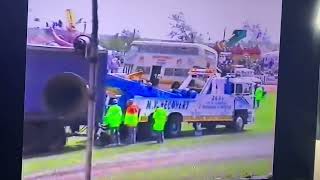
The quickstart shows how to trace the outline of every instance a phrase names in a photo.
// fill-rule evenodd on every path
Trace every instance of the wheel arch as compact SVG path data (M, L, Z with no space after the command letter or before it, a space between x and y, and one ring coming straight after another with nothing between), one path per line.
M239 110L235 110L234 116L234 120L238 117L236 116L241 116L243 119L245 124L249 123L248 122L248 116L249 118L248 110L246 109L237 109Z
M181 123L183 120L183 115L179 112L171 112L168 116L168 122L170 120L174 120L172 119L176 120L177 118Z

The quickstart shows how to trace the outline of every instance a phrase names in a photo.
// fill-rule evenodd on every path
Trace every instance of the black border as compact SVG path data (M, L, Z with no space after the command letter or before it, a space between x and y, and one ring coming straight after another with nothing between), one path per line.
M10 180L21 179L21 161L22 143L24 108L24 92L25 70L25 60L26 38L27 17L28 9L28 0L1 0L0 3L1 10L0 11L1 22L0 31L0 69L1 67L0 74L0 111L1 109L0 118L0 136L1 140L0 151L1 158L0 179L6 179Z
M316 4L316 0L283 0L280 63L279 86L278 90L277 113L275 146L274 163L274 179L279 180L293 180L297 179L308 180L312 180L313 176L315 138L316 132L317 100L319 72L320 50L320 41L312 26ZM0 15L1 19L0 36L1 67L0 110L1 129L0 137L2 141L1 148L1 179L21 179L21 161L22 131L24 92L25 58L27 14L27 0L2 0Z
M283 0L281 35L280 62L279 83L278 89L277 110L275 142L274 167L274 179L279 180L293 180L297 179L306 180L312 180L313 178L315 141L316 133L317 106L318 88L320 49L319 42L314 30L314 22L317 0Z

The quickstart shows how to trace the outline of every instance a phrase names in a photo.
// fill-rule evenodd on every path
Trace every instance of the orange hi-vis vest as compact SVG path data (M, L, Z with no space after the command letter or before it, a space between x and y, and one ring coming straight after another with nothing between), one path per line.
M139 119L138 117L139 109L137 105L133 104L133 105L128 106L126 112L124 122L124 124L130 127L137 127Z

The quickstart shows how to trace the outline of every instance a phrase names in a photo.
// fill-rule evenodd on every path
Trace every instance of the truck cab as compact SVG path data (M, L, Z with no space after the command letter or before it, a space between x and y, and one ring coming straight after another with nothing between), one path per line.
M232 127L238 131L242 131L245 125L249 124L254 122L254 82L251 81L245 78L237 77L211 77L198 95L196 99L197 106L196 104L194 111L194 116L198 119L202 119L204 126L226 125L228 127Z

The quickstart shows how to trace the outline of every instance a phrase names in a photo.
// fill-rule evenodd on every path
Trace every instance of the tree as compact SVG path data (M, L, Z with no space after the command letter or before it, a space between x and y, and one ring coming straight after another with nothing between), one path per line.
M127 29L123 29L120 34L121 37L127 41L132 41L136 39L139 39L140 38L140 34L139 30L133 29L135 30L131 31Z
M125 51L128 51L130 47L132 42L135 40L140 39L140 34L139 30L133 29L135 30L131 31L127 29L123 29L119 34L119 38L123 41L124 41L125 45Z
M240 42L240 44L244 47L250 48L253 47L257 46L263 49L267 49L269 50L274 49L275 45L276 44L272 42L269 34L267 28L264 28L264 31L260 24L251 24L247 22L244 22L242 28L243 29L247 31L247 37Z
M128 51L130 47L132 42L140 38L140 34L138 30L135 30L131 31L127 29L125 29L120 32L121 33L116 33L116 34L109 38L104 40L100 40L101 45L106 48L108 49L117 51L122 52L126 52Z
M124 41L123 41L119 38L117 38L113 37L113 38L106 40L100 40L100 45L109 50L114 50L120 52L124 52L126 50L126 46Z
M171 20L170 24L171 32L170 31L169 36L172 40L173 39L185 42L202 42L203 40L202 34L198 33L195 31L193 29L190 25L186 23L185 17L183 12L180 12L176 14L172 14L169 18Z
M125 51L126 46L124 41L123 41L119 39L113 39L115 40L111 40L109 43L109 47L114 50L121 52Z

